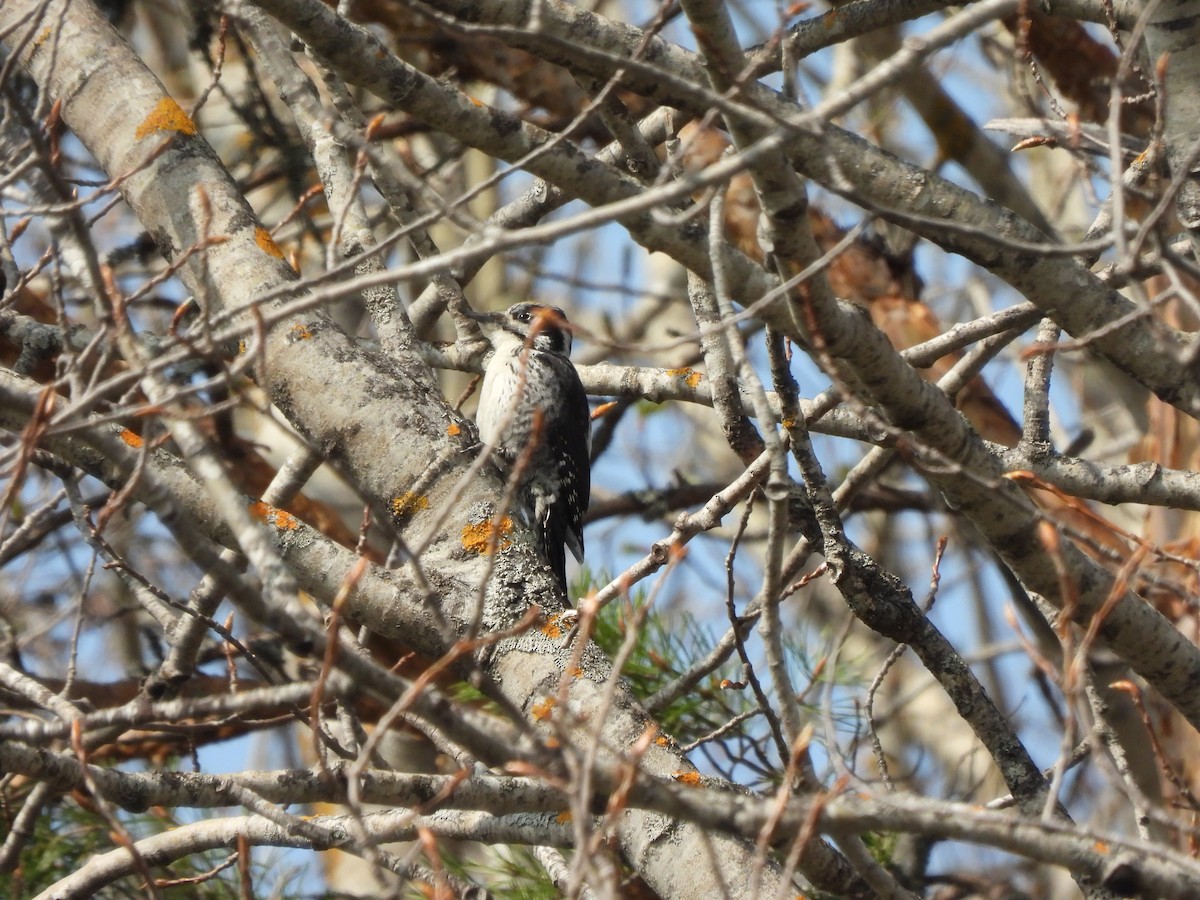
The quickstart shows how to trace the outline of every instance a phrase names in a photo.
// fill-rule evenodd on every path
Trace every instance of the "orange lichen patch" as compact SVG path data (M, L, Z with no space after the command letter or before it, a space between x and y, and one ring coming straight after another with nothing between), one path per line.
M664 747L669 747L671 743L670 739L665 735L660 735L653 741L657 746Z
M141 436L128 429L123 428L118 431L118 437L125 443L132 448L139 449L143 446L144 442Z
M700 382L702 378L702 374L690 367L670 368L665 373L671 376L681 376L688 387L694 389Z
M280 529L289 531L298 529L300 525L299 519L287 512L260 501L254 501L249 507L251 514L256 518Z
M572 815L570 811L564 811L556 816L555 820L556 824L563 825L569 824L572 820Z
M785 429L793 429L796 425L796 420L792 418L784 418L781 423Z
M548 697L534 704L531 711L533 716L536 721L545 721L551 716L556 703L555 697Z
M35 50L37 49L48 40L52 33L52 30L48 25L38 34L32 43L32 49Z
M702 781L700 774L695 772L674 772L671 777L676 781L687 786L697 787L702 785Z
M461 435L461 428L456 422L450 422L447 427L447 432L448 436L455 437Z
M429 508L430 504L428 496L409 491L391 500L391 506L393 514L399 517L412 515L418 512Z
M539 630L546 637L553 640L561 638L563 634L563 630L561 626L561 614L555 614L545 621Z
M312 338L313 334L312 330L307 325L301 324L295 324L290 328L289 337L293 340L308 340Z
M584 668L577 666L572 668L567 672L574 678L578 678L584 676Z
M269 233L265 228L259 226L255 228L255 241L258 247L265 253L277 259L282 259L284 256L282 249L278 246Z
M483 102L469 95L465 95L472 104L478 108L482 108L486 105Z
M511 540L505 536L511 532L513 523L510 517L506 516L500 522L498 530L493 528L493 521L489 519L484 521L465 525L462 530L462 542L464 549L482 555L490 552L494 540L499 550L503 550L511 546Z
M195 123L172 97L164 97L155 106L151 112L136 129L135 136L140 139L159 132L173 132L188 135L194 135L198 132Z
M1097 841L1093 844L1093 848L1097 853L1104 854L1108 854L1110 850L1110 845L1103 841Z

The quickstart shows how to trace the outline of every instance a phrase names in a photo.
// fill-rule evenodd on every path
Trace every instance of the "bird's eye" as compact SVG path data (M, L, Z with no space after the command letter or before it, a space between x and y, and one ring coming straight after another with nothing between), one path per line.
M531 314L527 311L520 311L516 316L517 320L523 323L528 323L531 319Z

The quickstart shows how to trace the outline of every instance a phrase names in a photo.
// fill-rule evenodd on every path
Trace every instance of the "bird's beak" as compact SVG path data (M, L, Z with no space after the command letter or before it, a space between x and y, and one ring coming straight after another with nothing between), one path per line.
M505 313L501 312L480 312L464 307L460 310L464 316L478 323L485 332L499 327L505 322L506 318Z

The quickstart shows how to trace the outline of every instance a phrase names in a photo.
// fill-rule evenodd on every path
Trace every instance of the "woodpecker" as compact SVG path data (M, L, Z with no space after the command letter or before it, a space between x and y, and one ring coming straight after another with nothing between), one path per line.
M494 348L486 365L476 418L481 440L494 449L495 457L507 475L519 464L523 466L517 490L517 511L533 529L540 554L549 564L563 592L569 601L564 543L581 562L584 551L582 520L590 499L590 414L586 393L570 358L572 332L562 309L523 301L500 313L471 313Z

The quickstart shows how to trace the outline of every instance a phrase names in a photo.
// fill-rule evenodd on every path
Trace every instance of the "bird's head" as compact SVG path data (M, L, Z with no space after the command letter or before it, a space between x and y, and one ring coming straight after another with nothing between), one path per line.
M560 308L529 302L519 302L503 312L487 313L467 312L468 316L478 322L485 336L499 350L503 344L519 343L523 345L527 342L535 350L569 356L572 344L571 327L564 312Z

